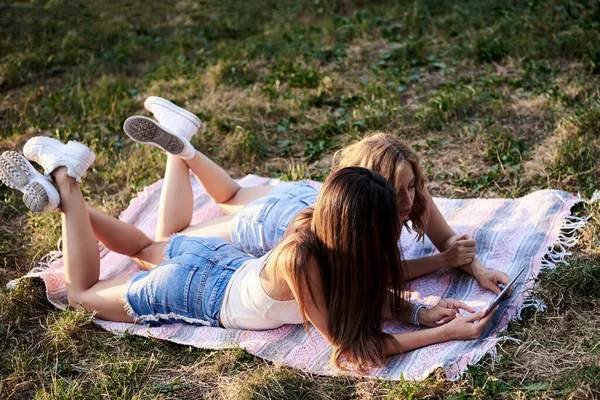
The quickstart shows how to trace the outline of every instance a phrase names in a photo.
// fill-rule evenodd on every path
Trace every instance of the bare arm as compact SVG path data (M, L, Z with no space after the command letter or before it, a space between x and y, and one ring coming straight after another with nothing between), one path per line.
M508 277L504 272L490 270L484 267L477 258L476 253L475 240L469 239L466 235L458 236L447 223L440 211L427 191L429 197L428 212L428 226L425 233L440 252L439 254L406 262L407 267L406 272L407 279L413 279L446 267L458 267L475 278L484 287L496 293L500 292L499 283L506 284L510 281Z
M439 251L440 253L430 256L413 260L407 260L406 265L407 265L406 272L407 279L413 279L447 267L458 267L470 263L476 258L475 253L476 249L474 240L470 240L465 236L459 237L447 223L443 216L427 192L429 197L428 212L428 222L426 234Z
M494 312L483 318L483 312L476 313L466 317L458 316L457 312L458 308L465 308L474 312L469 306L459 307L462 303L447 299L455 303L456 308L451 311L451 322L429 329L391 335L383 351L382 358L405 352L429 345L450 340L474 339L480 336ZM326 301L322 293L320 282L316 267L316 261L312 260L314 272L311 276L313 290L311 294L305 281L301 288L295 288L288 276L286 280L293 294L297 298L301 296L308 300L306 306L307 318L311 323L332 346L334 346L333 339L330 334L327 325L328 318ZM425 325L427 313L419 314L419 320ZM454 306L445 302L441 308L447 309ZM434 310L421 310L426 312ZM447 310L442 312L448 314ZM432 317L437 318L437 314ZM480 320L478 324L474 322Z
M448 264L445 260L442 252L437 254L421 258L409 260L405 260L405 276L407 280L411 280L431 273L448 266Z
M388 341L385 350L385 356L390 356L407 352L426 346L451 340L470 340L478 338L482 333L494 314L495 310L482 319L484 312L478 312L465 317L458 316L448 323L437 327L405 333L397 333L391 335L393 339Z

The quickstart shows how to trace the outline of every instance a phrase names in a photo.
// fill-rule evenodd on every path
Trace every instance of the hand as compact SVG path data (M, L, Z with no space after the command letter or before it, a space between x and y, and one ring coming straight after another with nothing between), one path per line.
M453 320L461 309L471 312L477 311L464 303L453 299L446 299L439 302L437 305L430 309L424 309L419 310L418 319L419 317L419 323L424 326L433 327L441 325Z
M492 291L496 294L498 294L503 290L497 285L500 284L507 285L510 281L509 277L505 273L500 271L490 270L486 270L478 274L477 274L476 278L481 286ZM512 287L507 295L508 297L512 291Z
M447 249L442 254L446 265L452 267L457 267L471 263L475 259L476 247L475 240L469 238L469 236L465 234L455 238L451 238L452 241Z
M471 340L479 338L487 325L498 308L497 305L488 315L484 317L485 311L480 311L468 316L457 315L452 321L445 325L445 327L449 340Z

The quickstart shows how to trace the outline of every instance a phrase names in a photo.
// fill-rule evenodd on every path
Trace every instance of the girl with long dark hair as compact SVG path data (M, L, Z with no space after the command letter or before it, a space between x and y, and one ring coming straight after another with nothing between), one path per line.
M331 174L325 182L313 209L306 209L295 216L278 244L265 256L256 258L219 237L172 236L168 241L153 241L134 227L87 208L78 183L94 159L93 153L80 143L63 144L52 138L33 138L24 147L26 158L15 152L7 152L0 156L0 176L4 182L24 193L24 200L34 209L50 210L59 206L62 216L65 276L69 305L81 305L100 318L116 321L160 324L174 321L242 329L271 329L287 323L312 323L333 347L332 361L339 367L351 366L361 370L384 363L387 356L435 343L455 339L472 339L479 336L490 319L479 312L466 317L456 315L459 309L475 311L463 303L448 299L430 309L418 308L404 300L404 280L401 256L397 244L401 229L396 192L387 180L377 173L362 167L343 168ZM152 268L129 277L101 280L97 239L112 251L127 255ZM382 331L383 318L394 318L433 327L425 330L402 334L387 334ZM33 168L28 159L39 163L51 178L44 177Z

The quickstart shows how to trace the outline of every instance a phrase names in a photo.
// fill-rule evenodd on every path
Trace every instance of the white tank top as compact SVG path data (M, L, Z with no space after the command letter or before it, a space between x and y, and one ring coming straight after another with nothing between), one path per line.
M303 320L296 300L284 301L278 301L271 298L262 287L260 280L260 274L268 259L269 253L262 257L245 262L232 276L227 286L220 312L220 322L226 328L232 328L252 330L263 330L274 329L286 324L301 324Z

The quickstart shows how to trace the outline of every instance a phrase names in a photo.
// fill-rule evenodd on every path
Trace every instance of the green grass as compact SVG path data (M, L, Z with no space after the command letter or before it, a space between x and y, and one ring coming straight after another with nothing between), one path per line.
M515 197L543 188L557 188L589 196L600 187L600 41L600 6L597 1L481 1L410 0L375 2L328 0L289 2L266 1L168 2L127 0L109 5L98 1L29 0L0 5L0 150L20 149L29 137L40 134L83 141L94 149L98 159L84 180L83 191L90 203L116 216L142 188L163 176L164 155L157 150L132 144L121 132L122 123L130 114L145 114L142 104L146 95L162 95L191 110L207 123L207 131L193 143L237 177L250 173L277 176L284 180L323 179L329 172L332 152L369 132L384 129L402 136L420 155L433 195L451 197ZM522 344L505 343L497 360L487 359L456 382L447 382L439 372L421 383L318 377L260 360L240 350L207 351L129 336L115 337L96 327L84 311L56 311L46 301L40 282L21 282L14 291L0 292L0 397L18 398L418 398L587 398L600 396L596 293L600 249L598 205L582 211L595 213L574 251L572 262L541 275L535 294L549 305L546 313L525 312L523 321L511 324L508 333L523 340ZM60 233L58 215L31 215L16 193L2 186L0 192L0 281L2 285L28 271L42 255L55 248Z

